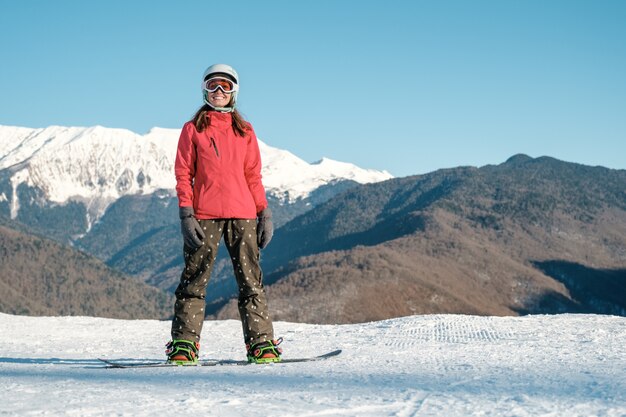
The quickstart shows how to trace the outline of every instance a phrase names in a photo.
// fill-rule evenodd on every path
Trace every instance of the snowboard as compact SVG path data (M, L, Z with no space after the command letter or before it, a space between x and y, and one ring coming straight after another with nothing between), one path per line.
M251 363L245 360L234 360L230 359L216 360L209 360L199 361L193 365L180 365L161 361L147 362L125 362L99 358L99 360L105 364L104 369L120 368L142 368L165 367L183 367L206 366L217 366L236 365L240 366L255 365L257 363ZM324 360L334 357L340 354L343 351L339 349L318 356L294 358L284 358L279 362L274 362L269 364L280 364L291 363L310 362Z

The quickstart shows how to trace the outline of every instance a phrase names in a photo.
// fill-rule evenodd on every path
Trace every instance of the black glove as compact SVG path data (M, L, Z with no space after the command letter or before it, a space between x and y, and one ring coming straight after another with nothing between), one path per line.
M198 221L195 217L193 207L179 207L179 216L181 220L181 229L185 245L195 250L202 246L203 244L202 240L206 237Z
M264 249L269 243L272 238L273 234L273 230L272 215L271 209L268 207L257 214L257 238L258 244L260 249Z

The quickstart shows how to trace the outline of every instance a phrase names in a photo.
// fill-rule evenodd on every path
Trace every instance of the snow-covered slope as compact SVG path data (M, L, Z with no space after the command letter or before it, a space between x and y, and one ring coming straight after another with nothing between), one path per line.
M98 126L85 128L52 126L44 129L32 129L0 125L0 170L11 168L11 183L14 190L22 183L41 188L50 202L62 203L72 199L85 201L89 207L95 206L100 213L109 203L126 194L149 194L158 189L175 189L173 166L180 129L154 128L144 136L124 129L115 129ZM275 148L261 142L264 182L268 192L285 201L292 201L306 196L320 186L338 179L348 179L363 183L385 180L392 177L388 172L362 169L354 165L325 159L318 163L309 164L289 152ZM19 210L19 201L12 201L12 216Z
M161 359L171 323L155 321L128 321L79 317L19 317L0 314L0 414L8 416L36 415L223 416L508 416L626 416L626 317L573 315L510 317L484 317L451 315L413 316L372 323L335 326L275 322L276 333L284 338L284 357L310 355L338 348L345 350L340 356L325 362L271 365L134 369L102 369L96 358ZM239 321L209 321L203 327L202 358L244 358Z
M299 158L288 151L274 148L260 141L259 145L263 163L263 181L267 189L276 196L291 200L305 197L312 191L332 181L345 179L354 181L362 184L382 181L393 177L387 172L360 168L350 163L340 162L325 158L317 162L310 164Z

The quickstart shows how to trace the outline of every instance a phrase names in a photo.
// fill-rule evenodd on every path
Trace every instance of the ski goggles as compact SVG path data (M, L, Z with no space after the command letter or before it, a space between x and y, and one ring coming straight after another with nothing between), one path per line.
M230 80L226 78L222 77L213 77L204 81L203 88L209 92L214 92L220 89L225 93L232 93L237 90L236 85Z

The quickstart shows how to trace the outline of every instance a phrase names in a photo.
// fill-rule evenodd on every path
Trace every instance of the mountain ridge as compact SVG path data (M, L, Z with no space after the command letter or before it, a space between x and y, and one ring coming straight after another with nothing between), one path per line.
M277 309L279 318L321 323L365 321L419 313L463 313L497 315L567 312L587 312L626 315L626 171L574 164L547 157L534 158L514 157L503 164L480 167L463 167L439 170L429 174L392 179L381 183L360 185L339 195L288 223L276 233L274 240L264 255L268 292ZM214 314L218 318L233 318L234 304L232 300ZM324 307L313 314L308 307L316 304ZM592 279L586 279L581 271L586 271Z
M466 166L442 169L430 173L361 184L338 171L305 198L292 198L299 193L268 194L277 229L271 245L261 253L266 282L276 319L320 323L344 323L384 319L401 315L432 313L460 313L506 315L565 312L624 313L626 294L626 171L566 162L547 156L535 158L519 153L498 164L479 167ZM182 263L182 246L177 216L177 202L172 190L158 189L149 194L127 194L110 203L101 219L89 224L89 202L74 201L62 204L47 201L45 190L15 178L25 164L0 169L0 214L18 213L17 220L43 236L73 242L79 248L106 261L108 266L132 275L136 280L171 292L176 285ZM208 291L207 312L218 318L237 318L236 291L227 254L222 250L215 264ZM351 164L325 160L310 165L287 151L279 150L272 156L291 164L292 170L314 172L316 166L333 165L350 170ZM156 128L146 134L166 143L171 131ZM267 162L269 177L281 177L270 155ZM107 134L111 131L94 127L93 131ZM17 210L15 201L25 204Z

